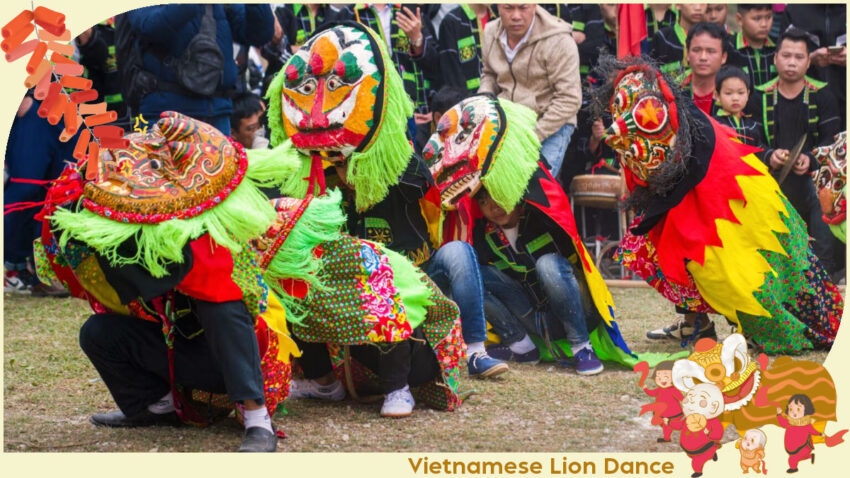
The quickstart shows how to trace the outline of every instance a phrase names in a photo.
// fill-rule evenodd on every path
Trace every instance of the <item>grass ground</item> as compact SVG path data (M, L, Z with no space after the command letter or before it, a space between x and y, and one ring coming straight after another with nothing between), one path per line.
M308 401L286 402L286 414L279 414L274 421L288 436L277 448L283 452L362 451L478 452L679 451L677 444L658 444L659 429L650 425L648 416L638 417L639 408L648 398L637 386L637 373L609 363L603 375L583 378L554 364L542 364L534 366L515 366L500 380L473 382L477 392L453 414L417 407L413 416L402 420L381 419L378 415L380 404L361 404L349 400L331 404ZM78 329L90 313L86 304L76 299L42 299L6 294L4 306L4 448L5 452L42 451L235 451L241 435L241 426L231 418L205 429L192 428L116 430L96 428L87 421L90 414L115 408L107 390L77 344ZM672 307L651 289L612 289L618 312L618 324L633 351L679 352L678 344L652 342L644 338L645 331L676 319ZM803 359L824 362L825 352L804 354ZM721 339L729 333L724 321L714 318ZM730 428L725 439L731 439L736 433Z

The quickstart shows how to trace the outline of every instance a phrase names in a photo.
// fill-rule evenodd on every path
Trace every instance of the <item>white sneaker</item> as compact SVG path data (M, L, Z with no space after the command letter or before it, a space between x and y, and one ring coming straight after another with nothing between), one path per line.
M4 293L15 293L24 294L30 292L30 288L22 279L17 276L10 276L6 275L4 279Z
M397 418L411 416L415 403L414 399L407 385L404 388L390 392L384 400L381 410L381 416Z
M345 395L345 390L342 383L336 379L332 384L326 385L321 385L314 380L304 379L299 380L292 380L290 384L290 391L288 397L290 399L299 399L310 398L334 401L340 401L344 399Z

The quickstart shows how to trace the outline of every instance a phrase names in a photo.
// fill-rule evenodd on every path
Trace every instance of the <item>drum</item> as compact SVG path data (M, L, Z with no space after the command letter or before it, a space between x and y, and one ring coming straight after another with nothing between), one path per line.
M570 190L574 204L580 206L611 209L615 209L618 205L618 200L624 193L624 186L623 179L618 175L603 175L578 175L574 177L570 185Z

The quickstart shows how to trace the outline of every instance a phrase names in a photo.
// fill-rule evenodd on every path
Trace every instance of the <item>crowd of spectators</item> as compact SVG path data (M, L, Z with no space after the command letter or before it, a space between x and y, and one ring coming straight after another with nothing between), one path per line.
M539 115L536 129L546 163L567 191L574 175L587 174L601 162L616 168L615 157L601 140L606 119L589 117L586 92L601 80L592 73L600 54L616 54L618 29L617 4L425 4L278 4L214 5L170 4L137 9L96 25L75 38L77 56L104 102L119 113L119 122L128 132L151 123L163 110L176 110L212 124L249 148L268 147L264 95L271 78L280 71L288 58L325 25L348 21L363 23L378 32L403 80L405 89L416 107L408 127L416 149L421 151L447 102L484 91L529 106ZM837 4L654 4L644 7L648 35L641 45L642 53L678 81L702 110L736 129L765 151L761 157L772 170L780 168L803 133L808 134L803 152L829 142L846 126L846 5ZM817 166L804 152L782 189L807 223L818 255L833 277L843 276L844 250L824 225L810 174ZM5 240L6 290L29 291L35 282L18 280L31 260L16 250L32 233L17 215L6 216ZM57 166L22 167L17 144L36 132L37 122L27 122L28 108L21 108L6 152L6 175L42 180L55 178ZM39 201L44 188L6 183L3 201ZM217 52L198 46L203 36L213 37ZM63 148L43 144L54 157ZM192 57L208 67L193 70ZM210 78L206 90L197 84L204 78Z

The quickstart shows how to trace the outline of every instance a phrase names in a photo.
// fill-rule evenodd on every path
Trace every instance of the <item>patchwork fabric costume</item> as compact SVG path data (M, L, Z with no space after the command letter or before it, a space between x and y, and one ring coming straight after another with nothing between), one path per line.
M304 342L324 342L328 344L332 362L340 376L355 375L355 386L364 390L373 385L376 378L373 372L353 360L346 364L343 349L347 346L398 342L412 337L414 329L420 328L436 356L443 374L438 379L413 389L413 393L436 408L452 410L460 403L459 390L460 363L465 348L460 331L460 317L456 305L446 297L426 275L403 256L381 245L341 233L340 228L345 220L339 205L342 193L332 189L327 195L303 199L283 198L272 201L279 214L265 236L254 241L267 282L281 300L294 334Z
M346 346L407 340L418 326L436 355L443 373L441 379L414 391L435 407L453 410L461 401L458 391L459 360L464 356L465 346L461 337L459 316L456 306L406 258L381 245L340 233L340 226L346 222L340 208L342 193L326 187L324 167L344 164L347 181L355 192L355 211L366 211L385 199L415 156L407 134L407 118L412 115L413 107L378 35L359 23L345 22L315 34L291 59L269 87L269 122L274 150L248 152L250 165L261 172L263 186L276 187L286 199L276 202L278 220L267 233L266 241L277 252L273 259L264 251L268 283L279 292L295 335L306 342L326 342L337 374L351 377L356 388L367 389L375 374L354 360L346 360ZM425 222L433 245L439 245L440 215L437 190L428 191L410 220ZM270 247L258 242L257 247Z
M540 212L555 223L571 241L565 247L575 252L569 259L576 274L589 313L597 314L603 319L600 326L590 332L590 339L598 358L633 365L638 362L622 338L614 318L614 303L609 291L578 234L568 199L563 190L538 160L539 142L533 132L535 114L529 109L491 95L483 95L466 99L445 113L423 152L441 191L442 208L453 212L447 216L445 228L447 234L455 232L472 242L474 222L483 217L476 203L469 199L483 184L496 203L506 211L512 211L521 203ZM547 334L542 330L539 337L542 353L571 356L570 346L564 339L549 344ZM660 357L642 357L654 363ZM547 239L543 236L539 242L541 247Z
M251 238L261 235L274 220L275 212L253 181L243 149L210 126L174 112L168 112L144 134L134 133L127 148L102 151L97 161L88 161L88 167L98 167L87 181L76 167L69 166L48 193L47 205L39 215L43 222L42 236L35 244L39 276L67 287L74 296L87 300L95 313L113 313L161 323L168 349L172 391L182 420L198 424L209 422L184 401L191 400L218 408L232 407L226 395L215 395L205 391L184 389L174 381L174 339L177 332L188 338L202 331L186 329L191 314L188 298L218 304L241 301L254 318L264 383L265 404L271 415L288 394L290 375L289 355L298 353L286 330L282 306L268 291L252 250L245 246Z
M831 145L816 148L812 153L813 158L819 162L820 168L815 175L814 182L817 188L817 193L821 204L821 208L824 213L823 219L837 238L846 244L846 131L838 134L835 142Z
M675 304L694 312L715 312L723 315L769 353L799 353L806 349L831 347L838 329L844 301L809 247L805 225L755 154L758 149L739 143L734 132L701 113L692 103L678 102L663 76L647 64L634 64L613 72L611 98L603 98L613 118L605 141L618 153L631 193L643 198L642 210L621 244L623 263Z

